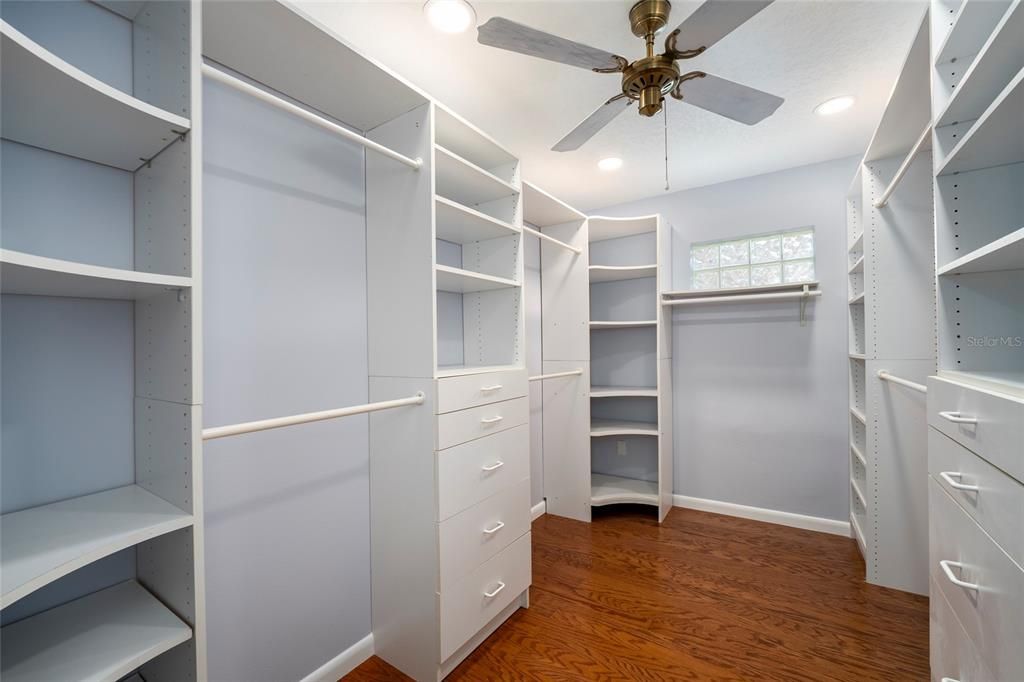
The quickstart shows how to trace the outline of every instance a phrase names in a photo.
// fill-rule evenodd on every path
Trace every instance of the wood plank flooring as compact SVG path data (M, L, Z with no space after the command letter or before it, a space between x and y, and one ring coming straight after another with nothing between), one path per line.
M677 508L660 527L647 507L596 508L592 525L546 515L533 523L533 583L530 609L519 610L446 679L451 680L710 680L805 681L928 680L928 598L865 584L863 564L853 539ZM376 682L409 679L374 656L343 679Z

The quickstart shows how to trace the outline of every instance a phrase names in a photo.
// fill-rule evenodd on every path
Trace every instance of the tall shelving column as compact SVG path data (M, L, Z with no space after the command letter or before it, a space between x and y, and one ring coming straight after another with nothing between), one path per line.
M137 670L147 681L206 679L203 564L201 438L199 192L200 168L199 2L4 3L0 8L2 43L3 229L0 257L3 323L3 513L0 539L2 679L119 679Z

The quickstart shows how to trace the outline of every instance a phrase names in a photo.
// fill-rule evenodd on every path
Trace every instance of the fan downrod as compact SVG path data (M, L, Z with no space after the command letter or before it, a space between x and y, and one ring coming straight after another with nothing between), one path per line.
M680 74L671 55L656 55L654 51L655 35L667 25L672 6L668 0L640 0L631 7L629 18L632 32L637 36L645 39L647 55L623 68L622 91L628 97L639 102L639 113L648 117L654 116L662 109L664 97L673 90Z

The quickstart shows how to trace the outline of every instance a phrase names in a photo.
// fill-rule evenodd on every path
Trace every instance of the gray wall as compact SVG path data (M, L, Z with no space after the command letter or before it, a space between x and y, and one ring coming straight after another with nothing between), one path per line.
M672 247L674 289L689 288L689 243L812 225L816 231L817 273L824 295L808 306L808 324L800 327L796 302L763 303L683 308L674 313L673 372L676 494L845 521L848 515L847 423L846 238L844 196L858 159L848 158L661 196L615 207L592 210L592 214L623 216L659 213L673 226Z
M367 363L364 166L361 148L238 93L208 82L204 88L204 426L212 426L362 403L368 400ZM206 559L209 674L214 681L275 682L302 678L370 633L368 427L365 415L212 441L205 446Z

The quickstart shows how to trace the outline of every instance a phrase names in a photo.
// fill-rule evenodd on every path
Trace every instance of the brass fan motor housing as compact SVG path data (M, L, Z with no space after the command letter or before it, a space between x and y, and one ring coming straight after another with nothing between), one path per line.
M633 34L639 37L644 37L655 34L667 25L671 9L671 3L667 0L639 0L632 7L629 13L629 18Z
M639 112L645 116L653 116L661 110L664 95L672 91L680 75L679 69L671 58L661 55L656 55L637 60L623 69L622 86L623 94L633 100L639 100Z

